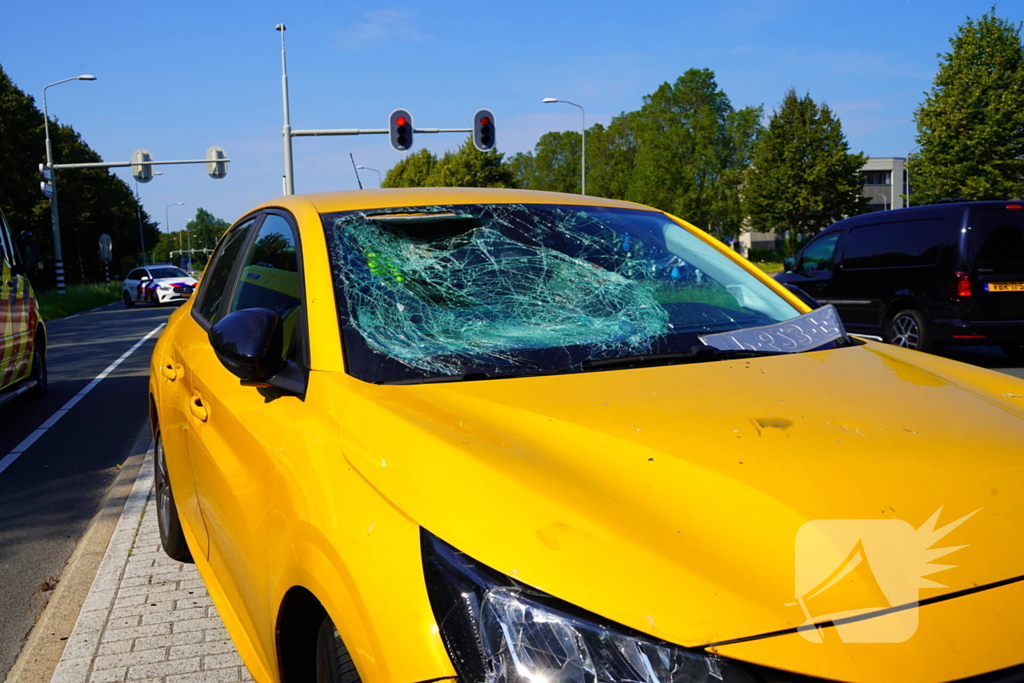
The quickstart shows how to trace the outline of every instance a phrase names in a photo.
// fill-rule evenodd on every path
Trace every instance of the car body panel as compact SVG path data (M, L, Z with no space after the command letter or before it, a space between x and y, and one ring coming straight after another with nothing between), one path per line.
M930 577L944 587L923 589L920 598L934 598L1024 574L1024 549L1019 542L1024 499L1020 444L1024 442L1024 381L887 345L873 344L785 356L511 379L414 385L372 385L345 374L333 283L320 211L452 203L551 202L634 207L628 203L547 193L476 190L409 190L276 198L258 209L287 210L299 225L310 359L306 396L267 396L257 387L245 386L218 361L190 301L174 313L154 352L150 386L163 432L171 481L189 547L240 652L257 681L277 680L276 623L289 590L302 586L321 602L350 650L363 681L427 681L455 675L426 596L419 542L421 527L494 569L612 621L678 645L701 646L795 628L805 619L793 602L794 541L801 524L816 519L901 519L918 528L941 507L940 524L976 513L943 542L968 546L942 561L955 566ZM772 660L758 644L719 645L723 655L803 672L799 647L779 636L780 655ZM976 623L968 608L921 609L940 634ZM831 647L811 673L832 678L858 672L847 649ZM697 233L801 311L809 310L797 298L713 239ZM924 679L939 680L941 674L924 659ZM200 398L206 421L190 408ZM970 666L985 668L980 654Z
M152 303L156 305L174 302L183 301L190 297L198 281L189 275L153 278L150 269L155 267L166 268L172 266L144 266L132 270L124 280L122 290L125 297L136 303ZM141 272L147 274L151 279L142 280L134 275Z
M793 544L801 524L814 519L904 519L917 529L942 506L941 524L983 508L976 518L948 536L949 545L970 544L936 580L950 588L922 590L922 598L1024 575L1024 546L1016 542L1024 503L1024 481L1007 473L1019 469L1024 432L1024 398L996 402L941 376L914 368L912 358L875 343L862 347L750 360L552 377L410 387L361 387L345 425L346 457L386 496L427 529L495 569L614 621L688 647L794 627L804 620L793 600ZM963 444L976 434L986 434L984 452L964 459ZM843 388L862 375L874 377L875 386L850 396ZM1021 382L1007 376L1004 387L1020 391ZM808 386L816 386L813 401L805 395ZM437 507L437 497L458 502Z
M712 648L717 654L743 661L830 679L864 683L884 681L954 681L1011 667L1021 663L1020 634L1024 633L1024 581L918 607L918 630L905 643L843 643L830 628L823 629L822 643L811 642L798 632Z
M37 339L37 335L45 332L34 290L27 277L16 269L21 264L11 230L0 212L0 398L10 390L14 390L32 375L33 355L36 349L42 347L44 340Z

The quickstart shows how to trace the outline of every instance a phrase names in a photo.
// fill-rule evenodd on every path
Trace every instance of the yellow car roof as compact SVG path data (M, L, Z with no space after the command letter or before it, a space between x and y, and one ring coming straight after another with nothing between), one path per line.
M320 213L361 209L454 204L515 203L581 205L637 209L655 211L650 207L630 202L583 195L525 190L478 188L406 188L346 191L285 196L266 202L263 206L293 207L300 203L312 205Z

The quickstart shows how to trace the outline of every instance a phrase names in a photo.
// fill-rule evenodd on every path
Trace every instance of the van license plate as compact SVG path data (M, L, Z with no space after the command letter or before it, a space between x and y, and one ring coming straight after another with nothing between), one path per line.
M993 283L985 283L985 290L989 292L1024 292L1024 282L1015 282Z

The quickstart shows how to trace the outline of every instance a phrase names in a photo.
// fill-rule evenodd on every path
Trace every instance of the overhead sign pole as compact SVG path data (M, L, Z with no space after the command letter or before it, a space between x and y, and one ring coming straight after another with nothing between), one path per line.
M284 121L283 130L284 154L284 195L294 195L293 161L292 146L292 133L290 123L289 99L287 75L285 40L286 25L278 23L275 28L281 35L282 84L283 110Z

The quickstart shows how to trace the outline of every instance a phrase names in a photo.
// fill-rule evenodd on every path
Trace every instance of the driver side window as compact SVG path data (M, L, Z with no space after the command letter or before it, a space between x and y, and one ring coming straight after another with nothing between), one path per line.
M797 268L798 273L805 274L831 270L835 251L841 232L836 232L817 239L808 245L801 255Z

